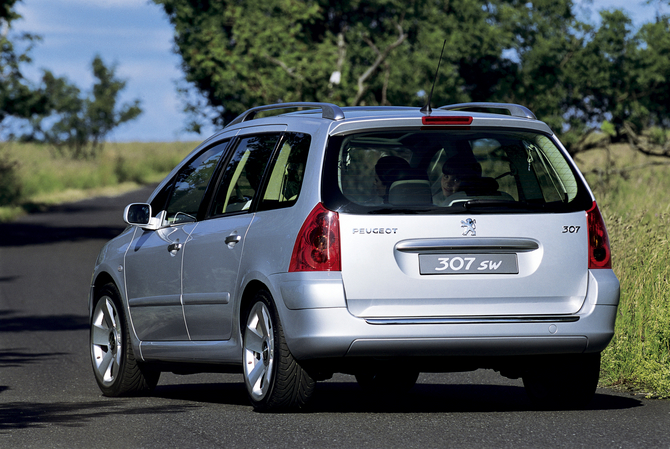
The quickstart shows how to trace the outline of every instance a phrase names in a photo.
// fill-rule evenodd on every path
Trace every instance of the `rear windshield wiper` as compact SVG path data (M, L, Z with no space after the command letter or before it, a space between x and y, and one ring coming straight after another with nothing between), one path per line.
M462 203L465 210L469 210L477 208L488 208L511 209L530 209L534 210L543 209L546 207L546 203L534 203L522 202L500 199L472 199Z
M394 207L396 208L387 207L385 208L374 209L367 212L367 213L372 215L377 214L381 215L400 214L420 214L429 213L433 211L433 207L429 208L423 207L411 209L410 208Z

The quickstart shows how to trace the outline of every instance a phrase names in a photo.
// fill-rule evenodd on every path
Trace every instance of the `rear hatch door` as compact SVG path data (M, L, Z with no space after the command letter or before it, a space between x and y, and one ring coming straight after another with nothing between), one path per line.
M356 316L369 317L499 316L573 314L581 308L586 295L588 274L587 259L586 219L584 211L566 214L409 216L391 215L380 217L340 214L342 257L342 274L349 310ZM573 232L563 232L564 228Z

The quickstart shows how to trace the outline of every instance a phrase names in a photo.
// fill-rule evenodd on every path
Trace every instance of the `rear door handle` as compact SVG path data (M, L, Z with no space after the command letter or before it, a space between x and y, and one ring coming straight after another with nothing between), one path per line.
M182 247L183 245L180 243L172 243L167 246L167 248L168 252L172 252L171 253L179 251Z
M239 235L229 235L229 236L225 238L225 243L229 246L227 247L232 248L236 244L240 242L242 237Z

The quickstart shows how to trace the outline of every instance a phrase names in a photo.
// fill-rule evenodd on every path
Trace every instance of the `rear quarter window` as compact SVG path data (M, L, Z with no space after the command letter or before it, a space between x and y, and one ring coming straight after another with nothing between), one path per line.
M277 155L271 168L260 205L258 210L267 210L293 206L298 199L303 183L305 167L311 141L311 135L300 133L286 133L280 143Z

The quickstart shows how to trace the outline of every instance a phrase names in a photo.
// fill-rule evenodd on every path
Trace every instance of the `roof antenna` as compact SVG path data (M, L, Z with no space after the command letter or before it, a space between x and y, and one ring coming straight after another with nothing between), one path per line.
M445 38L443 45L439 60L433 84L431 88L431 91L429 96L427 102L424 107L422 107L419 111L425 114L430 115L432 111L432 109L430 105L433 93L434 88L438 77L441 61L443 54L444 49L446 45L446 40Z

